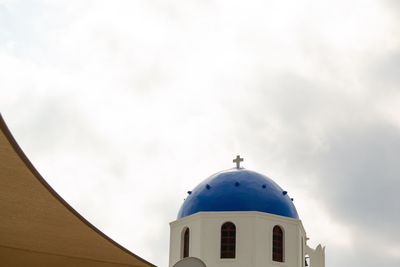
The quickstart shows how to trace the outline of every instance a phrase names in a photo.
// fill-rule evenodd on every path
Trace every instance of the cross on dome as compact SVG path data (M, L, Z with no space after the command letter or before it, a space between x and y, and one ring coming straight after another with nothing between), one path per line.
M239 155L238 154L234 160L233 158L233 162L236 163L236 168L239 169L240 167L240 162L244 161L244 159L239 157L241 156Z

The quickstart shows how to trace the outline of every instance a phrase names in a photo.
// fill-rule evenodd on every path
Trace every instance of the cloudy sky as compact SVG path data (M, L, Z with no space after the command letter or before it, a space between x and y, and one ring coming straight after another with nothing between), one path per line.
M244 167L268 175L290 193L313 245L320 243L327 246L326 267L400 267L400 163L400 0L276 0L271 1L193 0L100 1L0 0L0 111L23 150L54 189L85 217L109 236L135 253L161 267L168 265L169 223L174 220L187 191L214 172L233 167L232 159L238 154L245 156Z

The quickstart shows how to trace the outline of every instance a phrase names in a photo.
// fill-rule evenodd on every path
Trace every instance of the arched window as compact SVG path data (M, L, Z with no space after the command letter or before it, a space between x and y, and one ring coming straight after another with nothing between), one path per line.
M187 228L184 230L183 237L182 254L182 258L190 257L189 256L189 246L190 236L190 232L189 228Z
M236 228L234 224L230 222L227 222L222 225L221 230L221 244L220 257L223 258L235 258L236 244Z
M283 262L284 256L284 235L282 230L281 227L277 226L274 226L273 231L273 240L272 257L273 261L282 262Z

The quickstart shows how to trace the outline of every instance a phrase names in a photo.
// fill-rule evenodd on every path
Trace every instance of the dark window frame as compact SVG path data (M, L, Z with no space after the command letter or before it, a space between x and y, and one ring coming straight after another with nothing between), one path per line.
M220 258L223 259L232 259L236 258L236 227L234 223L230 222L225 222L221 227L221 237Z
M272 260L278 262L284 262L284 232L282 228L280 226L276 225L275 225L273 229L272 248Z
M182 258L184 258L189 257L190 241L190 232L189 228L185 228L183 234L182 243L183 241L182 250Z

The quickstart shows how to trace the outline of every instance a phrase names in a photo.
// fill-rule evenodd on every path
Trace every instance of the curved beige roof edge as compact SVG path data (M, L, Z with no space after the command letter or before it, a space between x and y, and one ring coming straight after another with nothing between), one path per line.
M0 253L1 265L10 267L23 266L56 266L61 267L68 266L81 267L85 266L96 267L132 266L138 267L155 266L131 252L114 241L86 220L55 192L34 167L16 142L0 113Z

